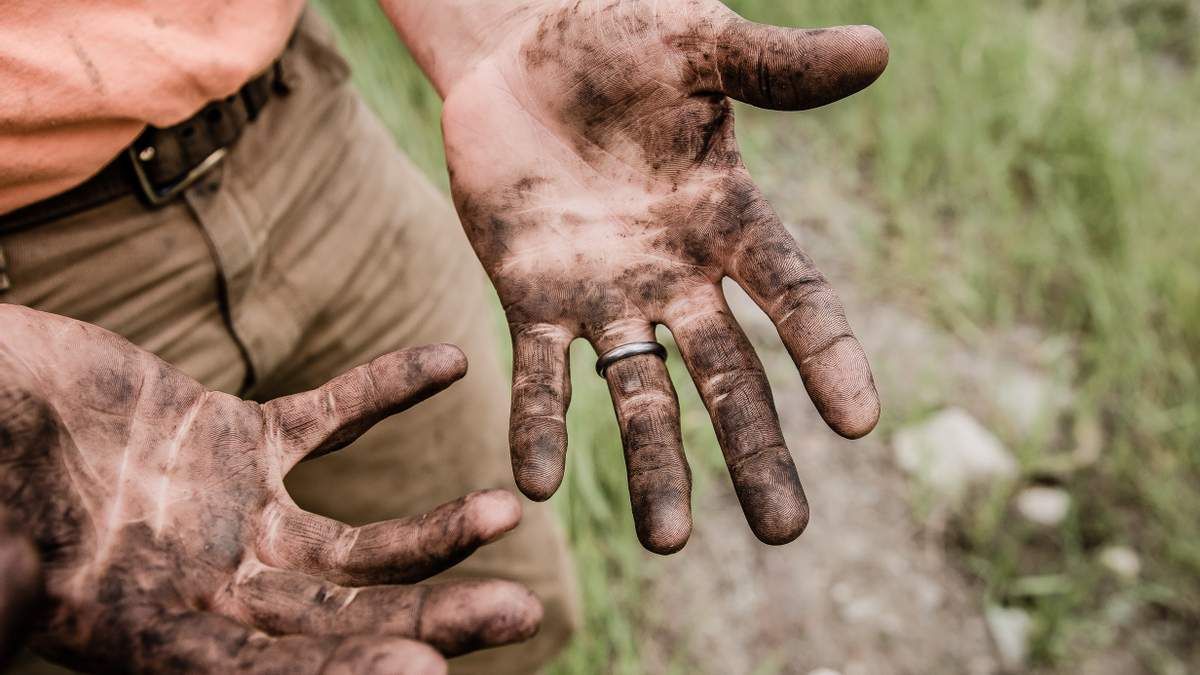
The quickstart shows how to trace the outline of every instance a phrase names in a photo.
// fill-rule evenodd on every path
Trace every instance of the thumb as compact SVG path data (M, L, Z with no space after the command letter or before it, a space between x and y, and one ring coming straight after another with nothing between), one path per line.
M717 35L715 62L720 90L730 97L760 107L779 110L802 110L823 106L860 91L875 81L888 65L889 51L887 41L880 31L870 26L849 26L821 29L785 28L755 23L735 16Z
M23 641L24 636L30 625L29 617L43 592L43 580L40 560L31 540L21 532L17 520L4 508L0 506L0 670L4 667L10 658Z
M407 349L386 354L339 376L317 389L272 400L264 405L264 415L281 455L285 471L303 459L322 455L345 447L379 421L408 408L443 390L467 372L466 356L454 345L440 344Z

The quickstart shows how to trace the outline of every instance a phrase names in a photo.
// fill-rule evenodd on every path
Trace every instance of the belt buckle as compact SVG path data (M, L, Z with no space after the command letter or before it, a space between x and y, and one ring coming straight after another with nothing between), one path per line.
M226 157L228 150L224 147L216 149L198 164L189 170L183 177L161 190L155 187L147 175L138 156L138 151L135 144L131 144L127 150L140 188L142 197L153 207L160 207L171 201L210 171Z

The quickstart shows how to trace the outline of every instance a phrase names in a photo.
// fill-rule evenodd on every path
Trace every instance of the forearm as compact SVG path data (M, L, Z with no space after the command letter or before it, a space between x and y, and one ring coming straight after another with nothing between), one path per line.
M501 39L511 37L511 32L521 27L536 10L554 2L554 0L380 0L380 4L421 68L430 79L443 98L457 81L477 63Z

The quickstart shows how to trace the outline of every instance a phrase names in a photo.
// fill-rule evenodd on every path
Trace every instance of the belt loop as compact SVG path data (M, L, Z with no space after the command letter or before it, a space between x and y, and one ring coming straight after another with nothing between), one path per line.
M242 88L240 92L242 98L247 112L249 121L254 122L261 111L269 100L271 90L269 86L262 86L266 84L263 80L255 79Z
M290 74L284 64L285 54L275 61L273 66L272 89L278 96L286 96L290 94L293 88L293 84L290 79Z
M7 262L2 244L0 244L0 293L3 293L11 288L11 281L7 273L8 271Z

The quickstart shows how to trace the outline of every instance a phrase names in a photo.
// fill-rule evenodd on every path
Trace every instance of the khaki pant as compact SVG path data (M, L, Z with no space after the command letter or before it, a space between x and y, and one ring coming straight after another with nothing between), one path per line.
M514 491L507 446L508 387L497 358L496 321L485 295L484 278L448 201L399 153L387 132L347 84L347 68L310 12L284 62L293 93L273 100L242 137L220 168L187 192L186 200L149 212L132 196L34 229L0 237L11 286L0 299L76 318L111 329L176 365L211 388L262 400L317 386L338 373L395 348L447 341L461 346L471 362L468 376L444 393L384 423L342 452L300 466L288 479L288 488L302 506L355 524L418 513L474 489L503 487ZM502 577L523 582L537 593L547 610L541 632L530 642L455 660L453 672L526 673L535 671L563 646L579 619L570 561L553 515L546 505L526 502L522 525L442 576Z

